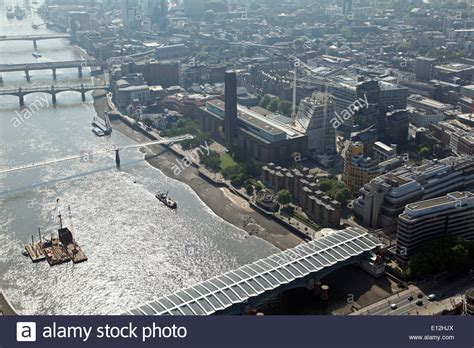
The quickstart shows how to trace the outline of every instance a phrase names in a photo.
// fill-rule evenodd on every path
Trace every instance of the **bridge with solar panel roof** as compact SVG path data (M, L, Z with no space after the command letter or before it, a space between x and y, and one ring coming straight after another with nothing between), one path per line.
M354 227L350 227L344 230L334 232L320 239L309 242L257 261L172 294L154 300L124 314L129 315L201 315L224 314L240 314L245 312L245 308L257 309L286 290L302 287L310 288L318 280L330 273L347 265L361 263L367 264L371 258L383 245L379 240L363 230ZM380 269L379 265L373 266Z

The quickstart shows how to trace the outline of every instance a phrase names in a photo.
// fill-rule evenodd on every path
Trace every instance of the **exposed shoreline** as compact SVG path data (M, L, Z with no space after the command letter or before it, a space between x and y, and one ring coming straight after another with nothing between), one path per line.
M200 198L214 213L235 226L242 229L248 233L263 239L280 249L285 250L300 244L303 240L279 224L251 208L248 203L242 198L236 195L226 188L218 188L199 176L198 170L193 167L188 168L177 176L173 171L172 166L176 165L178 157L173 153L162 146L150 146L151 152L147 153L147 162L155 168L163 172L166 176L184 183L191 187ZM120 120L112 120L113 129L138 142L150 141L145 135L136 131ZM99 117L109 110L107 98L99 93L93 93L94 99L94 105L96 112Z
M7 316L17 315L14 308L13 307L5 296L1 290L0 291L0 315L9 315Z
M171 166L176 164L177 156L163 146L148 147L153 151L146 159L151 166L163 172L164 175L187 184L214 213L228 222L252 235L256 236L265 240L281 250L285 250L296 246L304 240L281 225L251 208L246 201L226 188L218 188L199 176L197 169L191 167L186 169L178 177L174 173ZM129 138L139 142L144 142L149 140L146 136L136 131L120 120L111 121L113 128ZM94 108L98 117L102 117L105 112L110 110L107 100L107 94L102 90L96 90L92 92ZM75 52L84 59L93 58L86 50L79 46L73 45ZM100 85L104 83L104 75L92 77L93 84ZM154 157L153 154L160 154Z

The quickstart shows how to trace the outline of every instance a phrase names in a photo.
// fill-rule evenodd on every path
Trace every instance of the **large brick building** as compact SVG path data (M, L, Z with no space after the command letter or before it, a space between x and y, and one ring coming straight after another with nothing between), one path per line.
M256 111L239 105L237 107L237 127L233 141L234 144L245 150L249 157L264 162L288 163L294 159L295 153L302 158L306 156L308 147L307 142L307 136L294 130L285 124L264 116ZM224 141L225 103L219 99L215 99L207 102L205 106L198 108L196 115L196 119L200 125L204 132L209 132L217 141Z
M270 163L262 168L262 180L266 186L278 191L283 190L288 190L292 195L294 202L299 205L308 216L317 223L325 227L340 227L340 213L341 205L339 202L332 199L319 189L318 185L314 176L310 174L309 169L306 168L302 170L283 168L272 163Z

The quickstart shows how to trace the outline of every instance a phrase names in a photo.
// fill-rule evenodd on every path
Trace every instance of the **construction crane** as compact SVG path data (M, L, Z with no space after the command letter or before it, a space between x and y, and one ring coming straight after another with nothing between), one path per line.
M335 86L336 84L326 78L314 76L314 73L311 67L305 63L295 55L290 56L290 61L293 61L294 69L293 74L293 78L292 89L293 87L292 96L292 124L296 124L297 112L297 82L313 82L318 83L324 86L324 94L326 95L324 99L324 114L327 115L327 104L328 100L327 95L329 91L329 87ZM306 77L313 81L309 81L306 79L298 79L298 68L303 69L311 75Z
M299 60L297 60L296 62L295 60L293 72L294 72L293 82L292 101L292 123L294 124L296 121L297 114L296 109L297 109L296 105L297 99L297 69L299 66Z
M248 14L250 5L250 0L245 0L245 16L246 20L248 18Z

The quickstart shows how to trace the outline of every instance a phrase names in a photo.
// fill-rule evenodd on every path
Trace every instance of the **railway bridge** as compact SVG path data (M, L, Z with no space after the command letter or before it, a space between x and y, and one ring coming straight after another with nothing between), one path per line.
M328 274L347 265L359 263L363 266L372 260L371 256L383 246L381 242L370 234L356 227L350 227L344 230L336 231L322 238L305 243L298 246L257 261L172 294L158 298L139 307L128 311L124 315L201 315L224 314L240 314L257 310L284 291L294 288L305 287L309 289L315 289L317 282ZM383 272L384 265L376 262L371 266L378 274Z

